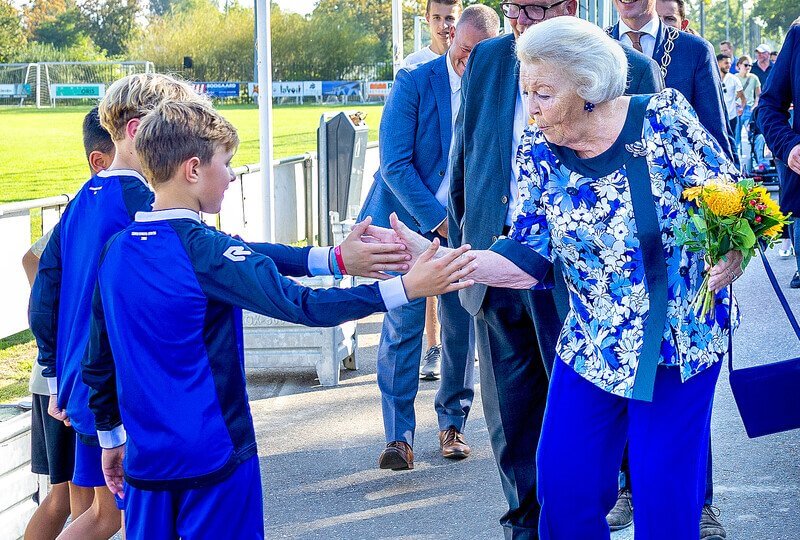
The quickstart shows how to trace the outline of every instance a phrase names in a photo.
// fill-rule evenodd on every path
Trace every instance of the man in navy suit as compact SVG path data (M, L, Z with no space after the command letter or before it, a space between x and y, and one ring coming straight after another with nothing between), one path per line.
M777 60L772 68L760 98L757 120L758 126L764 135L766 142L780 162L784 171L782 177L780 205L783 212L792 212L794 216L800 216L800 21L799 17L789 31ZM790 284L791 288L800 288L800 251L796 251L800 243L800 218L794 220L794 243L798 260L797 269ZM790 124L789 105L794 105L794 114Z
M539 506L536 494L536 453L547 394L548 376L555 352L555 345L566 312L563 279L556 275L556 298L550 291L522 291L474 285L460 295L463 306L474 316L479 355L482 400L491 443L509 510L500 520L508 539L538 539ZM516 38L532 25L555 16L575 16L578 0L515 0L502 6L511 23L513 34L482 42L474 49L462 82L462 104L456 124L451 159L451 198L448 210L450 242L455 246L467 243L478 249L487 249L510 225L517 198L517 174L514 157L528 119L519 83L519 72L514 48ZM628 48L624 47L629 64L629 93L653 93L663 88L655 62Z
M375 225L388 226L390 213L395 212L404 223L430 239L437 237L446 245L447 233L446 207L449 190L449 154L453 124L460 104L461 78L473 47L479 42L498 35L500 21L493 9L478 4L463 11L448 53L430 62L399 71L384 110L380 128L380 166L360 216L372 216ZM387 445L379 459L379 466L385 469L400 470L413 468L413 448L415 426L414 401L419 385L418 367L420 361L426 299L419 299L385 314L378 353L377 370ZM435 400L439 426L439 442L442 455L447 458L458 459L467 457L471 450L463 436L464 425L473 400L474 341L470 316L460 305L457 294L442 295L439 303L442 349L441 384Z
M717 141L725 152L736 164L740 163L734 151L733 133L728 125L719 72L714 51L710 43L699 37L664 25L657 16L656 0L614 0L621 19L607 31L612 37L632 46L657 62L663 74L666 86L680 91L694 108L701 123ZM713 488L711 458L711 446L709 443L708 469L703 512L701 522L701 539L706 540L723 540L726 534L724 528L718 519L718 512L713 506ZM632 519L630 500L630 481L627 464L623 462L623 472L619 499L609 518L610 523L623 514L625 519L616 519L619 523L612 523L612 529L629 525Z
M711 44L698 36L679 31L662 23L657 15L656 0L615 0L615 5L620 15L620 21L606 31L614 38L633 47L658 63L664 78L665 86L680 91L695 110L701 123L718 142L727 155L738 164L738 156L734 156L733 134L728 127L719 73L715 59L715 53Z

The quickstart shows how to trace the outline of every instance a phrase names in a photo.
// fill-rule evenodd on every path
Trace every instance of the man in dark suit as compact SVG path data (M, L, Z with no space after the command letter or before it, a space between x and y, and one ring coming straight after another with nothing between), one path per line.
M629 1L615 0L615 5L621 17L618 23L606 30L612 37L635 48L658 63L666 86L680 91L695 110L701 123L718 142L727 155L738 164L738 157L733 154L733 134L728 127L719 72L716 63L714 50L710 43L698 36L679 31L662 23L657 15L656 0L643 0Z
M782 176L780 208L785 212L791 212L795 216L800 216L800 24L794 24L788 33L780 53L762 92L758 108L757 123L774 155L786 166ZM795 219L793 230L795 250L800 243L800 220ZM800 262L790 284L791 288L800 288ZM790 124L789 106L794 105L794 115ZM800 252L795 252L800 261Z
M732 151L735 147L733 133L729 126L722 91L720 76L713 47L700 37L679 31L662 23L657 15L656 0L640 0L630 1L614 0L621 19L607 31L612 37L632 46L657 62L664 78L666 86L680 91L695 110L701 123L717 141L725 152L735 163L739 163L738 155ZM711 445L709 445L708 472L705 493L705 502L701 522L701 539L706 540L721 540L725 538L725 530L718 519L718 511L711 505L713 501L713 488L711 458ZM630 480L627 463L623 463L623 474L619 499L609 518L613 529L629 525L632 520L632 508L630 502Z
M491 442L509 509L500 520L508 539L538 539L539 504L536 497L536 452L547 395L548 377L554 356L556 342L566 310L563 279L556 276L557 294L546 291L520 291L475 285L460 295L462 304L476 319L476 335L479 353L482 400ZM509 228L517 197L515 154L528 117L519 84L519 72L514 47L516 38L532 25L555 16L575 16L578 0L565 0L554 4L549 0L515 0L514 4L505 3L502 9L511 22L513 34L486 41L474 48L462 82L462 104L456 124L451 159L451 188L448 212L450 242L456 246L467 242L477 249L486 249ZM629 64L629 93L651 93L661 89L660 75L654 62L626 47Z
M388 226L390 214L394 213L417 232L431 239L438 236L444 245L447 237L448 162L453 124L460 102L461 78L471 51L477 42L499 35L500 22L497 13L487 6L475 5L464 10L456 28L451 47L445 55L426 63L399 71L385 107L380 127L380 168L361 211L361 219L371 216L375 225ZM395 470L412 469L415 420L414 403L419 383L418 371L425 314L425 299L418 299L389 311L384 318L377 359L377 378L381 395L386 445L379 459L379 468ZM435 399L435 408L438 416L440 452L444 458L465 459L472 451L462 435L473 398L474 348L471 318L461 305L455 292L440 296L439 308L442 337L441 383Z

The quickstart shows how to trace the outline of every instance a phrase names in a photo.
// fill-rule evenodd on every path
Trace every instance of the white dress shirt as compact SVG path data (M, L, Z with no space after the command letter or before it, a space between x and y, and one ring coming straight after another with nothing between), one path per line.
M649 57L653 58L657 34L659 26L659 19L655 17L641 28L637 31L644 33L640 38L640 44L642 48L642 53ZM619 21L619 31L620 41L628 45L632 46L632 42L627 32L634 30L628 27L621 18Z
M513 221L513 216L516 208L518 197L519 166L517 162L517 152L520 145L523 134L528 122L528 113L526 100L523 98L521 85L518 90L515 106L512 142L510 193L507 213L505 221L505 225L510 226Z
M454 127L461 103L461 77L455 71L449 54L447 54L446 64L448 69L449 83L451 92L450 96L451 108L451 144L450 149L452 149L452 144ZM449 195L451 174L450 168L449 151L448 154L448 162L445 170L445 174L439 187L435 194L436 199L445 207L447 207Z

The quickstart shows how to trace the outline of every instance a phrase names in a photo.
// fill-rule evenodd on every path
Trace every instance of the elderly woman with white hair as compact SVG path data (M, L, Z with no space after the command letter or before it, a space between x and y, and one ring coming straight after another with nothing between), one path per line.
M594 25L573 17L558 17L530 27L517 43L521 79L531 119L518 151L520 197L511 232L486 251L478 251L471 279L494 287L533 288L552 286L552 263L561 261L571 303L558 343L538 453L538 496L541 504L540 533L542 539L595 540L611 536L605 517L617 498L617 469L628 440L637 538L676 540L698 539L713 396L721 362L739 312L725 288L741 274L741 253L731 251L723 262L709 269L711 290L717 291L716 307L706 320L695 316L690 305L703 280L704 258L677 245L672 228L688 219L689 204L680 197L684 189L739 172L700 123L686 99L673 89L646 96L623 97L627 67L623 49ZM395 229L416 254L427 242L394 220Z

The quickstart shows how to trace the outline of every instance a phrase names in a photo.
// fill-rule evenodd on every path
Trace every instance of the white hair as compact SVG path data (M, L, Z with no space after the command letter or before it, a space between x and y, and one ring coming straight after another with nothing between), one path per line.
M557 66L576 86L577 93L582 99L596 104L606 102L623 95L627 85L627 58L621 46L596 25L573 16L561 16L550 19L529 27L517 41L517 56L522 64L545 63Z

